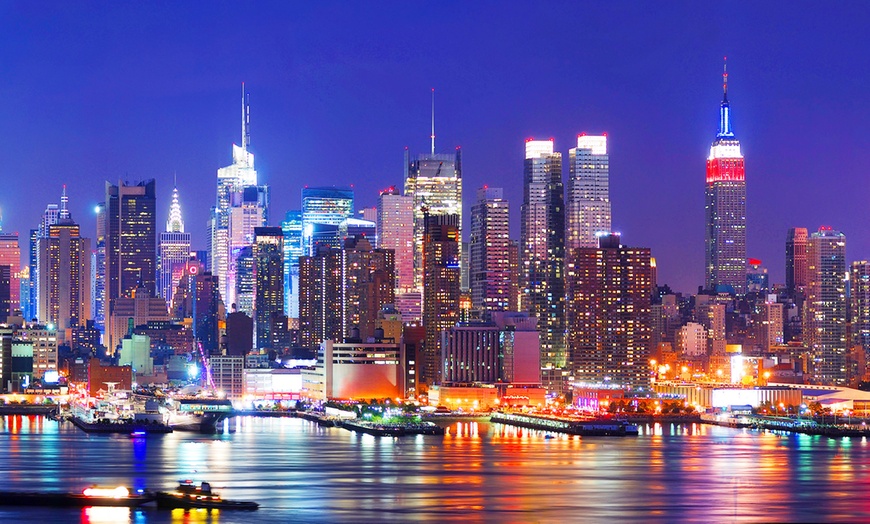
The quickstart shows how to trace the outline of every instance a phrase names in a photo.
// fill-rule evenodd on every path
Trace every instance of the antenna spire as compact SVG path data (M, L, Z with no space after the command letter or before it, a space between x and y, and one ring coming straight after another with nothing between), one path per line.
M242 81L242 103L241 107L242 113L242 127L241 146L243 150L247 150L247 148L250 144L250 120L249 97L245 90L245 83Z
M726 101L727 99L727 82L728 78L727 69L727 56L725 56L723 60L723 96Z
M435 153L435 90L433 87L431 90L432 103L431 101L431 133L430 137L431 141L431 154L434 155Z
M59 214L59 219L66 219L70 218L69 212L67 208L68 198L66 191L66 184L63 184L63 189L61 199L61 208Z

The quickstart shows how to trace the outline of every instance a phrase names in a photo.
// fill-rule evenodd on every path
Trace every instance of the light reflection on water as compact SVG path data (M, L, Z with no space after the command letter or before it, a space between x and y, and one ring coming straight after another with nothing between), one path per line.
M300 419L248 418L229 420L221 434L203 435L183 432L135 439L124 436L87 435L71 425L35 417L0 417L0 471L0 490L77 491L92 484L164 489L183 479L208 480L229 499L256 500L262 505L257 513L240 515L232 512L134 510L111 508L53 510L38 508L0 508L0 521L159 522L288 522L433 521L456 520L515 522L638 520L720 522L870 520L865 494L870 486L870 448L866 439L829 439L825 437L758 432L703 425L655 424L641 427L640 437L578 437L487 423L485 419L450 420L445 437L378 438L335 428L324 428Z

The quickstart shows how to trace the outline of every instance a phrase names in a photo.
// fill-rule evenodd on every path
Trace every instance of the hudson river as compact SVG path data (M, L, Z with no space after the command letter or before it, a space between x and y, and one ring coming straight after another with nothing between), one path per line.
M477 421L453 421L444 437L423 436L394 439L359 435L340 428L322 428L301 419L240 418L232 420L223 434L205 435L184 432L140 438L86 434L73 426L40 417L0 416L0 490L77 491L92 484L166 490L182 479L207 480L228 499L259 501L261 510L251 513L109 508L61 509L0 507L0 522L211 522L234 523L277 522L373 522L452 521L475 522L649 522L870 521L870 445L869 441L758 432L700 425L643 426L639 437L574 437L546 434Z

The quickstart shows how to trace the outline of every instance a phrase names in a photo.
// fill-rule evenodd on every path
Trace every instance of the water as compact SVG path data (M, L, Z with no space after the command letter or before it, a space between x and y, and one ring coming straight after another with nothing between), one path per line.
M0 490L76 491L92 484L165 489L183 479L208 480L228 499L259 501L261 510L247 513L143 509L89 508L82 509L0 508L0 522L211 522L252 524L258 522L408 522L412 521L515 522L649 522L870 521L870 443L865 439L844 439L759 432L701 425L644 426L639 437L570 437L508 427L483 421L452 421L445 437L423 436L394 439L360 435L338 428L322 428L301 419L243 418L231 420L222 434L204 435L183 432L143 438L86 434L68 423L59 423L39 417L0 416Z

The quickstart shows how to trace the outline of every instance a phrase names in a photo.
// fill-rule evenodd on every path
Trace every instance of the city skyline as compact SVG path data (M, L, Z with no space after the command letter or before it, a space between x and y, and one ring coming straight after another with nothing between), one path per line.
M774 283L785 283L783 244L789 227L833 226L850 237L848 260L870 259L870 240L859 236L866 182L861 176L867 153L857 145L868 108L860 102L869 72L850 50L867 48L866 13L844 4L817 13L794 4L734 5L725 12L714 6L642 6L633 10L596 6L585 15L578 42L573 41L572 4L540 5L541 19L556 20L546 36L510 42L504 35L526 22L532 30L545 22L525 20L520 4L506 4L491 21L494 4L441 4L420 9L398 5L389 15L352 7L273 6L273 10L243 12L239 49L222 43L230 17L227 4L207 13L195 6L92 10L75 6L49 14L14 2L0 9L15 24L1 53L8 75L0 90L10 102L0 113L0 130L13 154L4 175L17 179L26 198L0 196L4 233L18 232L21 240L38 224L41 212L66 183L83 236L95 239L95 207L105 181L157 179L157 220L167 216L172 177L176 175L194 248L204 249L208 212L216 169L230 164L229 144L239 141L238 88L243 80L251 94L251 146L264 182L272 187L272 226L289 210L298 209L301 186L353 184L360 208L374 204L382 188L402 185L402 155L406 145L413 154L430 149L430 88L436 88L436 154L463 149L463 229L466 233L474 193L485 184L501 186L512 203L511 236L519 239L523 139L554 136L556 150L566 155L578 133L608 134L613 228L630 236L634 245L650 247L658 263L658 281L686 293L703 284L703 158L715 133L722 56L729 55L729 96L751 176L747 185L747 256L762 259ZM458 37L450 42L404 27L422 16ZM340 169L323 159L340 146L343 158L354 158L353 169ZM525 70L542 66L556 72L545 82L527 82ZM135 22L165 32L166 39L148 39L151 33L123 31ZM305 25L326 15L333 22L319 31ZM817 190L821 183L850 189L836 194ZM797 146L796 136L807 136L813 147ZM203 60L199 49L216 50Z

